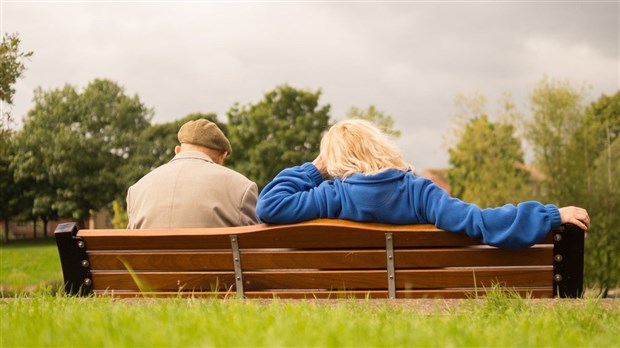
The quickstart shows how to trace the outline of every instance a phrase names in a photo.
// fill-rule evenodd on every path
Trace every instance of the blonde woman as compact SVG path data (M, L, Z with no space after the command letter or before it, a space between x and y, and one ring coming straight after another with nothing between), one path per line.
M378 128L368 122L360 120L347 120L339 122L330 128L321 141L320 154L314 161L283 170L261 192L257 205L257 214L262 221L268 223L292 223L319 218L328 218L392 224L406 224L429 223L446 230L466 234L487 244L507 248L524 248L533 245L545 236L550 229L564 223L572 223L586 230L590 223L588 215L584 209L573 207L558 208L554 205L531 201L513 205L485 209L449 196L447 192L428 179L416 176L412 172L412 167L403 160L399 152ZM323 180L330 175L334 180Z

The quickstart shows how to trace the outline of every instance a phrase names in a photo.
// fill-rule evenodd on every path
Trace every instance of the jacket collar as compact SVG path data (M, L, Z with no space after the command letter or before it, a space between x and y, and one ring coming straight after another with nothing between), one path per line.
M183 159L198 159L213 163L215 162L207 155L198 151L190 150L185 150L175 155L173 159L170 161L173 161Z
M407 174L409 173L409 171L405 171L393 169L388 169L375 174L366 175L364 174L355 174L349 177L344 180L340 179L341 181L360 184L361 183L379 183L400 180Z

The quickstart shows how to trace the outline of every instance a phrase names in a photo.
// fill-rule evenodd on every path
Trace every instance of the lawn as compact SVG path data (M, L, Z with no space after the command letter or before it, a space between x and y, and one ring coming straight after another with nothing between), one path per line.
M556 347L565 346L618 347L620 332L620 301L589 298L578 300L528 300L497 292L484 299L473 299L450 302L439 300L400 301L360 300L303 301L171 298L167 299L143 299L83 298L69 297L56 292L63 279L54 240L21 241L2 246L2 287L19 292L17 296L0 298L0 347L104 346L111 347L153 346L248 347L388 347L432 346L451 347Z
M40 292L32 296L2 299L1 347L24 346L119 346L292 347L410 347L414 346L493 347L617 347L620 334L620 302L602 302L598 299L533 301L514 298L498 293L486 299L464 300L445 310L438 299L430 309L418 309L415 302L358 300L306 301L292 301L276 300L269 301L194 299L187 298L118 300L107 298L72 298Z
M62 270L54 238L45 238L47 239L24 240L12 241L8 244L0 244L0 290L4 296L14 293L19 293L25 291L30 291L45 285L52 285L57 286L62 284Z

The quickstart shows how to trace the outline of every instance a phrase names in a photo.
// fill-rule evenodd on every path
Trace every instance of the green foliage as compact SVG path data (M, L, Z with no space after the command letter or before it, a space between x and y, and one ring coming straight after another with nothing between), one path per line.
M620 166L616 165L620 162L620 140L615 140L611 147L612 157L616 164L611 171L607 172L604 163L608 160L605 152L602 152L596 163L593 186L590 198L587 202L589 212L592 222L586 241L586 255L585 266L586 282L588 286L600 289L603 296L606 296L608 291L620 287L620 216L619 212L620 202L620 191L617 187L617 182L620 177ZM610 192L607 179L612 176L615 183Z
M317 301L257 301L180 299L119 301L109 298L72 298L42 294L31 298L15 298L3 304L0 326L3 344L7 346L65 346L79 342L80 346L93 346L128 347L137 346L266 347L429 347L611 347L616 345L620 332L620 307L617 302L607 306L596 300L535 302L516 302L509 299L473 300L446 303L442 301L424 300L420 302L388 302L335 300L329 303ZM417 306L425 303L431 306L425 311Z
M536 167L545 175L544 183L545 191L541 192L543 201L555 203L561 206L575 204L574 199L580 184L576 177L580 164L571 151L571 141L581 126L584 109L583 105L584 93L571 86L568 82L556 81L545 78L538 83L531 94L532 119L525 126L525 137L533 147Z
M544 200L554 202L560 206L573 205L582 206L588 210L591 220L591 224L586 241L585 274L588 286L599 288L603 294L620 284L620 216L617 211L620 204L618 185L620 178L620 146L617 139L620 132L620 91L611 97L603 96L586 108L582 105L583 93L565 82L560 82L544 79L537 86L532 94L533 118L526 126L526 136L533 146L537 166L545 177L544 186L549 189L544 193Z
M119 229L123 229L127 228L128 224L128 216L125 208L124 207L123 203L118 201L119 200L114 200L112 204L112 208L113 216L111 220L113 227Z
M125 176L121 169L135 151L140 133L148 126L152 112L143 105L137 96L129 97L124 94L123 88L111 81L95 79L80 94L71 86L46 91L35 89L34 105L24 121L24 129L17 134L15 142L18 149L12 163L17 181L33 183L25 194L29 197L52 203L51 210L59 216L84 221L89 215L90 210L98 210L105 207L126 189Z
M362 110L356 107L351 107L347 113L347 117L350 119L359 119L366 120L372 122L381 129L384 133L393 138L399 138L401 134L400 130L394 129L394 122L392 117L382 111L376 109L375 105L370 105L366 110Z
M33 52L21 52L19 48L20 43L20 39L17 33L11 34L5 32L0 45L0 102L12 104L13 100L12 98L15 92L13 85L22 75L25 69L24 59L25 60L32 56ZM9 116L8 113L5 115L0 115L0 130L4 131L4 118Z
M520 142L515 135L515 127L509 123L501 122L491 122L482 109L476 109L475 117L468 122L461 131L458 143L449 150L449 161L452 167L448 173L452 195L469 202L475 203L482 207L490 207L502 205L510 202L515 203L520 201L527 196L528 182L530 175L523 164L524 157Z
M46 200L36 199L28 194L32 183L25 180L17 182L14 177L14 169L11 165L16 150L15 141L15 134L10 128L10 115L8 111L0 116L0 190L3 194L0 204L0 220L5 220L5 240L8 240L8 222L20 214L22 219L27 218L31 219L38 216L54 216L54 214L46 214ZM17 33L13 34L5 33L0 44L0 99L2 103L12 104L12 98L15 92L13 85L23 74L25 67L24 61L32 56L33 52L21 52L19 48L21 41ZM31 211L26 210L29 205L33 207Z
M17 185L13 178L13 170L9 167L12 156L11 145L13 141L14 134L9 127L10 123L10 113L3 108L2 114L0 116L0 192L2 192L2 197L0 203L0 220L5 221L5 226L3 227L5 240L8 239L8 221L22 210L21 206L24 200L20 192L22 188ZM14 34L4 33L0 47L0 103L12 104L15 91L13 86L17 80L21 77L25 69L24 61L32 56L33 52L21 52L19 48L20 40L18 34Z
M620 118L620 91L613 96L602 96L595 102L588 106L581 129L575 135L573 145L577 158L583 158L583 167L580 172L584 178L580 180L578 201L588 209L592 222L586 243L586 280L590 286L597 287L605 294L611 288L620 287L620 216L618 212L620 208L620 191L619 187L620 179Z
M13 145L14 137L14 132L7 130L4 136L0 137L0 191L2 194L0 201L0 221L6 222L2 228L4 230L3 239L8 242L8 222L20 214L27 206L28 202L23 192L28 188L22 184L18 184L14 179L13 170L10 165L15 149Z
M283 85L270 92L266 93L263 100L257 103L244 106L234 105L228 112L228 135L232 145L233 152L227 162L232 167L257 183L260 189L265 186L281 169L312 160L318 155L321 137L329 122L329 105L319 106L320 91L314 92L295 89L287 85Z

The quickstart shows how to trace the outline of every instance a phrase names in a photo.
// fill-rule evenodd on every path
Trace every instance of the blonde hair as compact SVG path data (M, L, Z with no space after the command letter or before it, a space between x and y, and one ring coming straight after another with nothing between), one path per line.
M406 171L413 168L403 160L399 151L375 125L367 121L356 119L341 121L332 126L323 137L320 146L321 155L325 162L328 175L344 179L359 172L366 175L377 173L387 169L394 169Z

